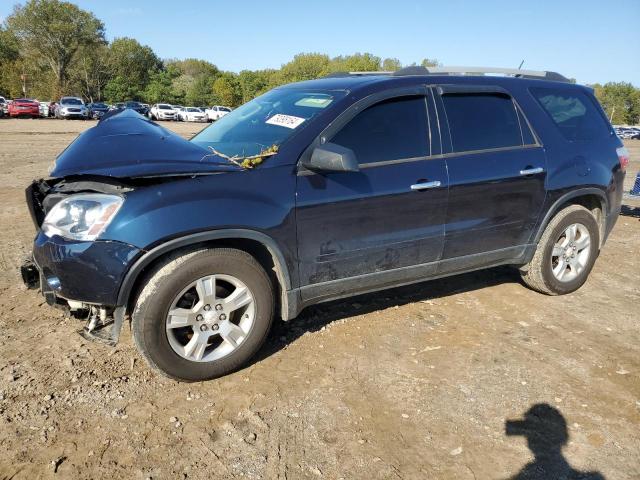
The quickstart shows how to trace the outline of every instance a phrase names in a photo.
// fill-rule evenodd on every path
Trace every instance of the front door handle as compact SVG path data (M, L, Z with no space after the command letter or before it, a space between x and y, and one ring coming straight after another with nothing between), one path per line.
M414 184L410 186L411 190L417 190L417 191L435 188L442 186L440 181L430 181L428 182L423 182Z
M537 174L542 173L544 172L544 168L540 167L535 167L537 168L529 168L521 170L520 171L520 175L524 176Z

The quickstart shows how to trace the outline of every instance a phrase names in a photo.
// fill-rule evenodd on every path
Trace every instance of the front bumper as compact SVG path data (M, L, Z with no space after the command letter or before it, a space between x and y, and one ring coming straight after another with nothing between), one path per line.
M70 112L60 111L59 115L64 118L86 118L87 115L86 112Z
M106 241L84 242L74 242L57 237L49 238L39 232L34 243L33 257L25 262L21 267L22 278L28 289L39 288L49 305L63 306L76 316L81 312L89 313L86 326L79 332L85 339L102 342L112 346L117 344L126 311L126 305L117 306L117 294L123 278L130 265L141 251L133 246L119 242Z
M133 262L142 251L138 248L124 243L111 241L95 241L83 242L66 240L57 236L49 238L40 231L35 240L33 250L33 260L40 277L40 287L43 292L50 292L57 298L95 305L116 306L119 289L124 276ZM27 279L33 278L33 274L29 274L23 270L23 274L27 274Z

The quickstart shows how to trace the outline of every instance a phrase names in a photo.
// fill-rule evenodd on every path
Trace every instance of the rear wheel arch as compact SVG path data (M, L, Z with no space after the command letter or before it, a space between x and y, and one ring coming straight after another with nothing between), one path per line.
M284 318L289 316L288 293L292 288L290 273L283 255L275 241L265 234L250 230L234 230L202 232L177 238L163 243L146 252L129 270L125 276L119 291L117 304L121 306L125 306L128 313L132 312L138 296L144 285L150 271L170 257L199 249L232 248L245 251L255 258L272 280L276 294L276 305Z
M540 240L549 222L561 211L571 205L581 205L590 211L594 216L599 226L600 240L600 248L604 242L606 223L605 221L608 209L608 202L604 192L596 188L585 188L566 193L556 200L546 213L543 219L538 226L533 243L537 244Z

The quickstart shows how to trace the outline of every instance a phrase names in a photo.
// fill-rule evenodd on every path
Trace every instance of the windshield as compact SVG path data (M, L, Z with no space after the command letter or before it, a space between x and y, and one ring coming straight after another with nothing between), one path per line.
M142 107L140 106L142 105L137 102L126 102L125 106L129 108L137 108Z
M82 100L75 98L62 98L61 101L62 104L71 105L83 105L83 104Z
M226 155L244 157L258 154L274 145L280 145L310 120L321 112L336 100L345 96L347 91L307 91L287 88L273 90L249 102L229 113L190 140L205 147L211 147Z
M101 103L97 103L93 104L93 107L96 108L107 108L107 106L105 104Z
M190 107L186 109L189 112L199 112L201 113L199 109L194 107Z

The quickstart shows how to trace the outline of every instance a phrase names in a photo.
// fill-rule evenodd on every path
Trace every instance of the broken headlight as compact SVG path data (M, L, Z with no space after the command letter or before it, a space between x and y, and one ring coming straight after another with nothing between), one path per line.
M124 200L122 197L116 195L96 194L77 194L71 195L58 202L47 214L41 227L44 234L49 237L56 235L69 239L87 241L96 239L104 230L119 210Z

